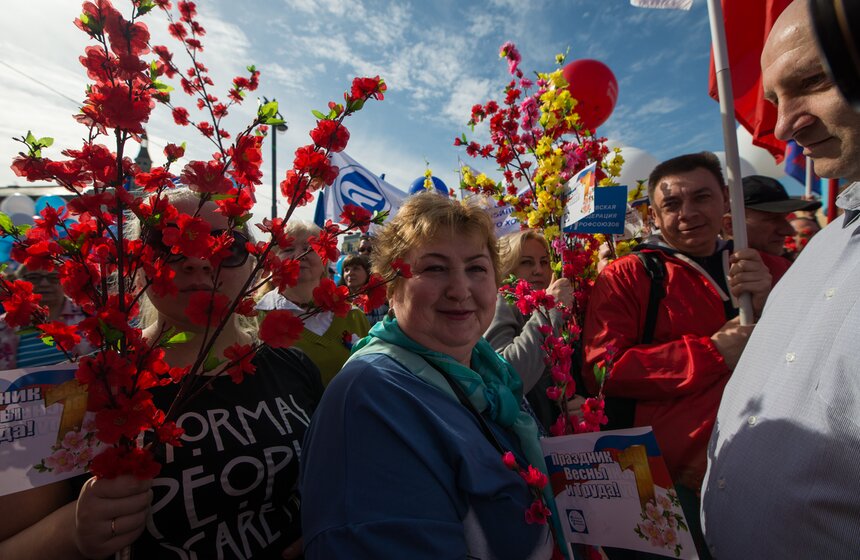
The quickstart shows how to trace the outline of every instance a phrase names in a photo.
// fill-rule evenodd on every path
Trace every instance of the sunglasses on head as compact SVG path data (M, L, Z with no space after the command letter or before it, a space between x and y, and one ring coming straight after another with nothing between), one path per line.
M229 253L221 262L221 267L226 268L233 268L242 266L246 263L249 255L246 244L250 240L245 234L239 231L218 229L220 230L211 230L210 235L214 237L220 236L223 232L228 231L233 238L233 242L228 249ZM186 259L185 255L171 253L170 248L163 242L162 231L153 229L149 233L147 240L147 244L157 251L165 255L165 263L177 263Z

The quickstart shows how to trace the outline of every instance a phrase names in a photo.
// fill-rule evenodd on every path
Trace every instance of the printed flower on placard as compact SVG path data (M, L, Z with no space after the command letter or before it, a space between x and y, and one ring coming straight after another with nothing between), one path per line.
M689 527L685 524L678 497L674 490L670 489L665 496L659 495L645 504L640 515L641 520L633 530L642 539L648 541L652 547L671 550L677 558L683 549L679 536L678 531L689 532Z

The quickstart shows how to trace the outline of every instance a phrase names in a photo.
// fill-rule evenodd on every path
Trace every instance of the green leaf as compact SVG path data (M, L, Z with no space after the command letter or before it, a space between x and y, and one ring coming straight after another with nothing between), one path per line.
M251 65L246 67L247 71L252 74L256 72L256 67L253 65Z
M214 193L213 195L212 193L210 200L214 201L231 199L235 199L237 195L233 194Z
M271 117L266 119L262 121L263 123L264 124L274 126L285 124L285 122L283 119L275 117Z
M275 117L278 112L278 103L275 101L262 104L258 110L258 119L263 120Z
M594 377L598 384L598 386L602 386L604 383L606 375L606 371L605 367L598 366L597 364L594 364L593 369Z
M244 215L240 216L235 219L235 222L237 226L242 226L246 223L253 217L253 213L249 213Z
M316 110L312 110L312 114L318 119L323 120L328 120L327 116L321 112Z
M208 372L213 370L226 361L218 358L210 351L203 365L204 372Z
M28 130L27 136L25 138L25 143L32 146L32 145L36 143L36 139L33 135L31 131Z
M137 12L139 16L144 15L153 9L155 5L151 0L141 0L138 4Z
M13 231L14 225L10 217L4 213L0 211L0 230L9 233Z
M163 345L168 347L173 346L179 344L183 344L188 342L194 338L194 333L188 332L179 332L174 334L164 341Z
M462 133L461 138L462 143L464 144L468 144L468 141L466 136L465 133Z
M160 92L164 93L168 93L175 89L171 86L162 82L154 81L153 80L152 84L155 89Z
M38 138L37 143L42 147L49 147L53 144L54 140L53 138L49 137L43 137L39 139Z

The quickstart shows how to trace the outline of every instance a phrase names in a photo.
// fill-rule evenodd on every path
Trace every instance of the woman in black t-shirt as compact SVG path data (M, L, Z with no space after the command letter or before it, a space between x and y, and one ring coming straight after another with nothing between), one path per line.
M299 457L304 434L323 391L318 369L301 351L264 348L253 358L257 370L237 385L227 376L214 379L211 390L202 392L177 416L176 424L184 430L180 447L165 446L158 455L163 469L153 481L140 481L126 475L112 480L90 478L83 483L78 497L74 500L74 484L62 482L0 498L0 508L17 514L0 529L0 558L103 558L131 544L135 558L186 558L280 558L287 548L291 558L301 555L301 534L297 486ZM214 270L207 259L185 258L172 263L178 294L161 298L150 293L152 310L140 313L144 338L154 340L169 328L198 334L198 339L166 349L165 361L175 368L190 365L197 356L204 331L184 314L192 293L212 289ZM233 299L251 272L242 232L234 232L236 239L220 269L216 290ZM235 320L224 329L213 347L214 356L222 356L225 348L235 343L250 344L254 333ZM171 202L181 211L193 215L200 200L191 192L182 190L170 193ZM197 213L216 231L227 228L227 220L208 202ZM156 406L166 411L179 387L170 385L152 390Z

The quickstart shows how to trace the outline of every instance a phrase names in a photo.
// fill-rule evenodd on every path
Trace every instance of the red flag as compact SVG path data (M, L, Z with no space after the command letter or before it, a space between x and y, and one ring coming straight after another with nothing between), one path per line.
M764 99L761 78L760 56L766 39L776 19L792 0L722 0L728 56L734 97L736 119L753 135L753 144L767 149L779 163L784 159L785 144L773 135L776 122L776 108ZM709 94L715 101L719 99L712 50L710 63Z

